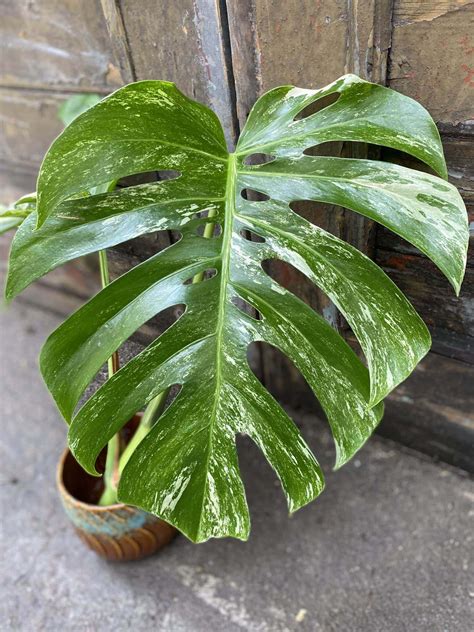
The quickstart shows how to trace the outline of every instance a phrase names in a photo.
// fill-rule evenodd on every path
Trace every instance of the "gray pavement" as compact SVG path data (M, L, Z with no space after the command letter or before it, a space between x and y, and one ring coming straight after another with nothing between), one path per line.
M289 519L276 479L257 449L241 439L238 449L254 524L248 544L224 539L195 546L181 537L159 555L142 562L114 565L103 562L78 541L62 512L54 484L55 464L64 445L66 431L37 373L36 360L41 343L57 323L55 317L15 303L9 310L0 314L0 379L2 422L1 445L1 514L2 538L0 621L1 630L50 631L161 631L181 632L286 631L440 631L469 632L473 626L474 586L472 579L472 528L474 489L470 480L454 469L430 462L377 437L372 439L353 461L337 473L329 471L334 452L325 426L310 416L298 416L305 437L327 470L327 488L319 500Z

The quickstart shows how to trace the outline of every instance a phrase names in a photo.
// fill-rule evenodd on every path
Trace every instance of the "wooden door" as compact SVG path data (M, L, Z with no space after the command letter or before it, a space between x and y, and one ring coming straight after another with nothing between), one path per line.
M254 100L263 92L281 83L310 88L322 86L344 73L353 72L418 99L432 112L442 134L451 180L460 189L472 217L474 213L474 41L473 37L474 5L471 0L366 0L180 0L158 3L154 0L45 0L35 3L24 0L0 0L3 50L0 78L2 133L0 144L0 171L4 201L33 189L42 154L61 127L56 115L57 105L75 91L105 94L129 81L151 78L174 80L185 93L211 106L221 118L231 148ZM379 431L400 441L464 467L472 468L474 356L473 257L471 251L462 295L458 300L432 264L412 247L385 230L341 208L305 203L300 212L373 256L412 301L433 332L433 350L414 373L387 401L386 418ZM294 367L271 348L258 350L261 376L273 392L292 406L316 410L315 400ZM300 274L277 262L270 272L344 331L350 341L351 334L326 297L315 291ZM169 243L173 235L163 234L143 238L117 248L112 255L115 275ZM71 295L85 296L89 288L87 278L78 274L72 282L63 275L43 282L35 300L51 303L52 291L63 311L73 302ZM338 144L329 149L334 153L406 161L406 157L385 151L380 154L370 148ZM143 343L167 322L158 318L141 333Z

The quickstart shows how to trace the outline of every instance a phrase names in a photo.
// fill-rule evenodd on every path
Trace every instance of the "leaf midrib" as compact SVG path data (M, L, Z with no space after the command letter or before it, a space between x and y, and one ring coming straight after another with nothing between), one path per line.
M204 501L207 495L209 465L213 447L213 439L217 408L219 400L218 395L222 385L222 357L223 335L225 319L227 292L227 286L229 282L229 269L233 228L233 223L235 212L235 191L237 170L236 169L236 154L229 153L226 183L224 216L223 235L221 253L222 253L221 274L219 293L218 318L216 328L216 380L213 405L210 416L208 445L204 471L205 475L199 520L196 533L197 538L200 534L203 516Z

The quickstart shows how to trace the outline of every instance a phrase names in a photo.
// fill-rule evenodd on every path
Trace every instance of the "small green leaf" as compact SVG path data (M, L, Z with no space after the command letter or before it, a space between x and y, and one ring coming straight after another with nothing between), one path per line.
M97 104L101 99L100 95L83 93L84 94L78 94L71 97L61 104L58 110L58 114L60 119L65 126L69 125L71 122L81 114L86 111L91 107Z
M0 235L20 226L28 216L36 210L36 194L32 193L22 197L9 207L0 207Z

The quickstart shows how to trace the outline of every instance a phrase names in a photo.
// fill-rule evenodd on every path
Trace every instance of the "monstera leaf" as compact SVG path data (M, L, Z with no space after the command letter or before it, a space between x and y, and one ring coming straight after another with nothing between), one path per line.
M322 90L304 90L285 85L261 96L251 112L234 153L228 153L220 122L209 109L185 97L171 82L145 81L125 86L77 118L54 142L43 161L38 183L37 230L31 215L18 230L13 247L6 295L14 296L36 278L68 260L156 230L177 230L181 239L114 281L63 323L47 340L40 359L43 376L69 426L70 450L87 471L96 475L95 462L102 448L135 412L170 385L180 385L178 396L134 452L121 477L118 497L166 519L194 541L225 536L248 538L249 516L236 454L235 434L246 433L261 449L280 479L291 512L312 500L324 489L322 472L293 422L256 378L247 363L247 349L253 341L264 341L283 351L304 375L327 415L337 449L336 466L341 466L362 446L382 418L382 399L413 370L430 346L429 332L408 301L376 264L348 244L303 219L288 206L295 200L316 200L346 207L391 229L428 255L459 291L468 247L465 209L456 189L445 181L446 169L438 132L428 113L413 100L353 76L345 76ZM275 258L291 263L327 294L344 315L361 343L368 370L325 320L264 272L261 262ZM81 394L110 355L141 325L165 308L185 304L184 314L148 347L119 370L74 414ZM382 162L305 155L305 150L325 141L369 142L405 151L424 162L441 177ZM174 170L180 177L82 198L80 192L121 177L154 170ZM310 104L336 91L339 100L305 119L297 116ZM251 167L252 154L267 154L269 162ZM244 188L260 192L266 200L244 199ZM204 279L199 283L189 283L198 274Z

